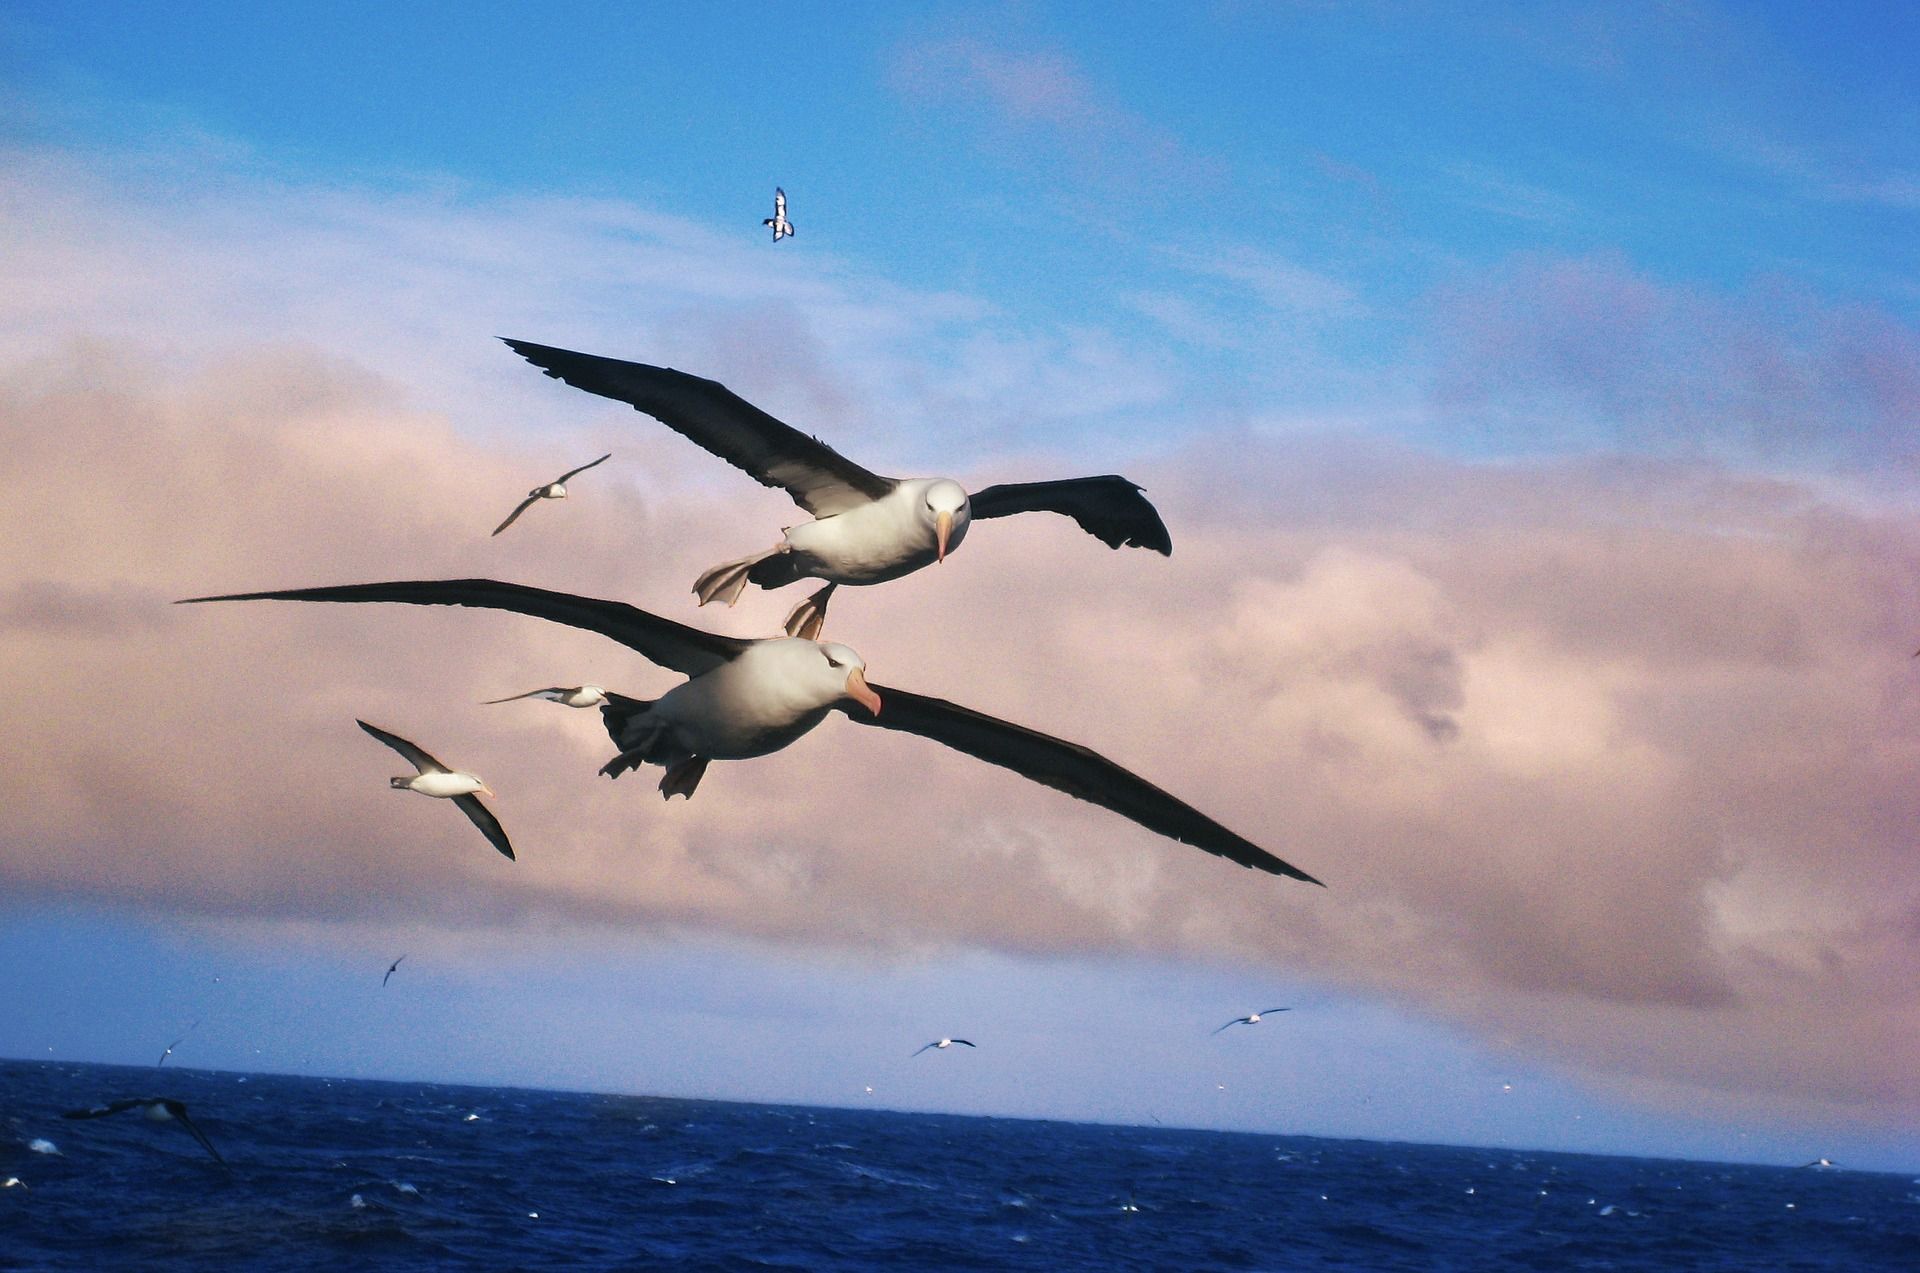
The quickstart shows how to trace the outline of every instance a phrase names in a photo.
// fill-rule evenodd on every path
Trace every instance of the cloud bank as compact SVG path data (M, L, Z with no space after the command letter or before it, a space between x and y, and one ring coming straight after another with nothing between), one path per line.
M794 510L639 415L546 381L478 331L390 331L379 352L260 337L287 296L212 288L239 312L194 299L155 340L112 320L199 266L163 244L136 279L114 276L78 245L40 261L40 285L6 302L11 330L48 322L75 276L99 280L96 298L0 365L0 654L11 760L0 772L0 880L14 894L109 898L171 913L307 922L425 916L454 927L542 921L727 931L807 944L898 951L952 943L1039 954L1136 951L1264 962L1529 1042L1591 1072L1661 1084L1674 1100L1784 1101L1908 1119L1920 1105L1920 870L1911 847L1920 801L1920 684L1912 664L1920 523L1780 472L1669 455L1476 463L1344 433L1193 435L1176 451L1126 463L1174 528L1175 557L1111 552L1056 518L986 522L947 565L835 600L832 634L863 652L875 681L943 696L1094 746L1329 882L1325 891L1254 875L936 746L832 721L779 756L715 766L695 800L663 805L649 783L594 775L611 750L594 714L479 701L546 684L591 681L650 697L675 679L607 641L517 616L393 607L167 604L203 592L358 580L485 575L614 598L743 634L771 632L793 597L754 593L735 612L695 611L687 590L700 568L767 543ZM675 310L728 362L859 458L886 444L859 404L939 402L942 389L898 382L878 332L916 321L827 274L783 277L803 358L776 368L749 362L727 321L747 287L722 261L709 294L685 275ZM488 777L522 860L504 863L450 809L385 789L395 759L352 726L359 715ZM330 313L474 286L471 264L422 261L392 234L358 240L378 276L299 280ZM1092 460L1033 448L967 460L954 475L975 485L1090 470ZM486 534L529 485L607 449L616 459L496 540ZM367 194L325 227L349 249L392 205ZM533 427L478 426L445 408L466 392L483 420L502 395ZM648 357L649 315L631 337L588 330L587 347ZM126 232L125 206L69 187L87 220ZM592 233L515 208L525 236ZM639 267L679 248L618 241ZM512 236L484 207L465 225ZM258 280L242 253L227 274Z

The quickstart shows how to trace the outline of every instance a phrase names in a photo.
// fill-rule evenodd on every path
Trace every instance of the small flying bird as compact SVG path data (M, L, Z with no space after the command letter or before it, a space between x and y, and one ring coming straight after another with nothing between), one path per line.
M168 1045L155 1065L162 1066L173 1051L199 1024L197 1019L181 1036Z
M785 490L813 519L785 529L782 541L767 550L709 568L693 584L701 606L717 600L733 605L749 583L770 590L810 577L827 583L791 611L784 624L787 635L818 639L833 588L883 583L944 560L963 540L972 521L1040 511L1064 515L1113 549L1134 545L1170 555L1171 538L1159 515L1136 484L1118 475L996 485L971 493L950 478L899 479L877 475L738 397L722 385L681 371L506 339L504 343L550 376L587 392L627 403L743 471L764 486Z
M910 1058L930 1049L944 1050L956 1045L963 1045L973 1049L976 1045L964 1039L957 1039L941 1038L941 1039L927 1043L910 1055Z
M473 774L451 770L415 744L360 719L357 724L367 733L399 753L419 770L415 775L391 777L390 784L394 789L414 791L438 798L450 798L500 853L510 860L515 858L514 852L501 825L475 793L495 795L480 777Z
M1245 839L1172 795L1088 748L940 699L866 683L864 659L846 645L789 637L751 641L692 628L622 603L486 579L384 582L188 598L189 602L268 600L461 606L512 611L601 634L690 679L652 701L612 694L601 710L606 729L620 752L599 771L612 778L646 763L662 766L661 795L691 797L710 761L745 759L770 754L796 741L836 710L858 724L918 735L1120 815L1154 832L1250 868L1319 885L1318 880ZM432 758L362 724L410 757Z
M787 201L783 190L777 186L776 190L773 216L763 220L763 225L773 229L773 242L777 243L783 237L792 237L795 231L787 216Z
M1283 1007L1276 1007L1255 1012L1243 1017L1236 1018L1224 1024L1211 1033L1216 1035L1233 1025L1238 1024L1251 1025L1259 1022L1265 1015L1291 1010Z
M112 1102L106 1105L62 1112L61 1118L73 1120L98 1118L134 1109L140 1110L147 1120L162 1122L175 1121L194 1138L220 1166L227 1167L225 1161L206 1136L189 1118L184 1103L170 1098L133 1098Z
M1802 1165L1803 1168L1831 1169L1837 1167L1836 1163L1826 1157L1821 1157Z
M400 964L407 956L404 954L391 963L383 976L382 987L384 988L391 977L398 968ZM507 856L511 857L511 853Z
M608 702L608 696L602 687L594 685L584 685L575 687L549 687L495 700L486 700L482 705L491 705L531 698L538 698L559 703L572 708L587 708L601 705Z
M598 465L611 457L609 453L589 463L568 471L552 482L535 488L525 498L491 534L496 536L505 530L530 507L539 500L546 499L558 500L566 498L568 493L564 483L579 473Z

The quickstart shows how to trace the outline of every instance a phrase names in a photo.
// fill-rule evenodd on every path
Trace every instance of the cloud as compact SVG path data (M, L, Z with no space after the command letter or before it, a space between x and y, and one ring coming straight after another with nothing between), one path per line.
M1435 352L1432 398L1446 416L1508 445L1546 449L1585 442L1660 454L1707 456L1778 465L1861 467L1892 464L1911 479L1916 459L1912 422L1920 415L1920 332L1882 309L1866 305L1831 305L1784 281L1764 282L1732 295L1664 283L1614 257L1527 256L1441 293L1434 303Z
M815 409L867 437L880 403L924 404L966 390L1012 414L1032 385L976 375L940 388L945 369L1000 357L963 321L928 320L918 297L799 271L764 283L796 316L792 357L768 359L726 317L751 287L728 245L670 226L633 245L643 213L562 205L447 207L361 194L289 241L241 214L284 211L257 191L205 222L163 223L135 281L116 277L150 205L80 188L66 206L84 241L36 255L45 278L0 298L0 328L22 337L0 370L0 656L11 762L0 770L0 880L11 896L108 898L165 913L309 924L415 917L454 927L690 928L866 952L964 944L1025 953L1147 952L1275 966L1546 1048L1575 1068L1758 1105L1830 1103L1864 1117L1913 1116L1920 1003L1920 875L1909 843L1920 807L1920 690L1911 661L1920 526L1816 486L1678 455L1470 463L1346 434L1196 435L1152 463L1128 462L1174 527L1175 556L1110 552L1058 518L984 523L945 566L835 600L834 634L863 651L876 681L939 695L1094 746L1325 879L1326 891L1254 875L932 744L834 721L775 757L714 766L695 801L663 804L644 777L597 778L611 746L591 713L479 700L580 679L651 697L675 679L607 641L517 616L408 608L261 604L174 608L165 599L236 589L385 578L494 576L622 600L741 634L771 631L792 598L754 594L733 611L693 611L686 589L701 568L766 544L794 510L636 414L556 387L491 345L498 315L612 337L611 298L584 282L583 318L523 287L468 315L493 267L541 241L640 273L681 262L675 305L633 323L798 418ZM507 864L446 806L386 789L395 759L352 726L357 715L488 777L522 859ZM1576 267L1517 291L1545 302L1599 296L1591 322L1672 336L1671 295L1624 270ZM1096 469L1071 443L1025 437L1019 458L983 452L957 476L974 483ZM532 483L607 449L616 459L496 540L486 534ZM1625 363L1572 342L1556 393L1634 395ZM1089 350L1084 379L1044 390L1062 410L1111 411L1094 390L1119 364L1098 332L1055 334ZM1485 330L1526 334L1490 292ZM170 280L179 284L169 322L152 317ZM338 267L379 255L378 275Z

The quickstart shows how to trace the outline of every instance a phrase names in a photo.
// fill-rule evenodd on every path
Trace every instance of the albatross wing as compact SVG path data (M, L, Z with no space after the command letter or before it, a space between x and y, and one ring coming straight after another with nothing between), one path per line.
M453 797L452 801L485 836L494 847L509 860L515 860L515 853L499 821L474 793Z
M421 773L449 773L453 771L418 746L392 733L371 725L363 720L356 719L356 723L367 733L399 753Z
M692 678L730 661L755 642L691 628L625 604L486 579L401 581L244 593L186 599L183 603L271 599L332 602L385 602L422 605L452 605L503 610L525 614L604 635L636 651L655 663Z
M861 724L916 734L1120 814L1155 832L1254 869L1319 885L1321 881L1249 842L1183 802L1087 748L943 700L877 685L869 686L885 706L879 715L842 709L849 718Z
M873 473L735 395L721 384L672 369L569 351L503 337L513 350L554 378L585 391L624 402L649 415L768 486L784 490L813 516L824 517L863 505L890 493L897 482Z
M1050 511L1070 517L1086 531L1115 549L1125 546L1147 547L1168 556L1171 552L1170 535L1153 505L1144 497L1138 485L1121 476L1112 474L1077 479L993 485L971 495L970 506L973 519L993 518L1034 511Z

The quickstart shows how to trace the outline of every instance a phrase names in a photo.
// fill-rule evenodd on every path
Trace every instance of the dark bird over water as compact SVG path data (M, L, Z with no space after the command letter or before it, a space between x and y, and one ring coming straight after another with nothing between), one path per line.
M532 489L527 496L491 534L496 536L506 529L525 511L535 503L544 499L556 500L566 498L568 493L564 484L577 474L600 464L610 457L610 452L593 461L566 472L552 482Z
M645 762L664 766L661 793L691 796L710 760L743 759L779 751L837 710L858 723L918 735L1124 816L1152 831L1254 869L1318 884L1318 880L1260 848L1166 792L1087 748L943 700L866 683L861 656L842 644L788 637L753 641L694 629L625 604L486 579L357 584L194 598L190 601L283 600L465 606L513 611L605 635L690 680L651 702L613 695L600 711L620 753L601 770L612 778Z
M1243 1017L1236 1018L1224 1024L1211 1033L1216 1035L1233 1025L1240 1024L1249 1025L1258 1023L1264 1016L1290 1010L1283 1007L1276 1007L1255 1012Z
M963 1045L973 1049L976 1045L965 1039L953 1039L944 1038L927 1043L910 1055L910 1059L929 1049L945 1050L955 1045Z
M1116 475L990 486L973 494L946 478L899 479L879 476L747 402L718 383L676 370L507 339L505 343L548 375L585 391L630 404L771 488L783 489L814 519L789 528L773 548L710 568L693 585L702 606L717 599L733 605L748 583L771 590L807 577L827 583L792 611L784 624L789 635L818 638L833 587L881 584L937 562L959 546L972 521L1042 510L1066 516L1112 548L1135 545L1170 555L1170 536L1157 512L1133 482Z
M75 1120L97 1118L137 1109L149 1120L162 1122L175 1121L196 1140L216 1162L225 1167L225 1161L202 1131L189 1119L185 1103L169 1098L154 1097L119 1100L106 1105L62 1112L61 1118Z
M391 963L383 976L382 985L383 989L390 978L407 956L404 954Z
M477 775L451 770L415 744L361 720L356 720L361 729L400 754L419 770L414 776L395 776L389 780L394 789L410 790L438 798L450 798L505 858L513 861L515 854L501 825L492 813L480 800L477 793L494 794Z

